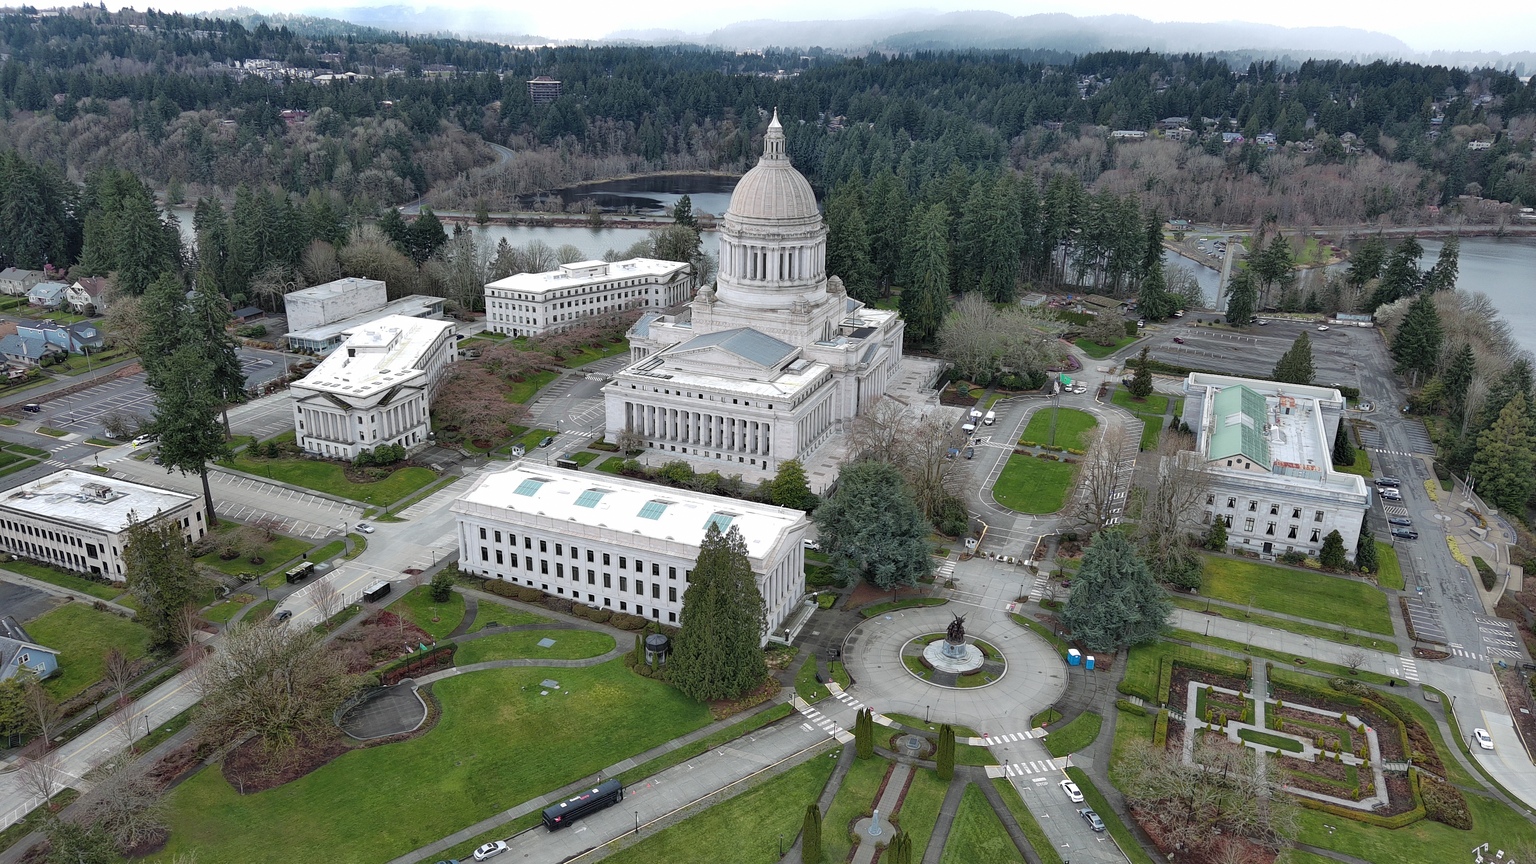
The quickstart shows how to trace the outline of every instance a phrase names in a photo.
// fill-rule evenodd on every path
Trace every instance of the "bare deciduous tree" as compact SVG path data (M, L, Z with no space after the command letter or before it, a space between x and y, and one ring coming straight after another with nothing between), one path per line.
M1164 431L1158 447L1158 475L1140 501L1139 534L1155 577L1160 581L1184 588L1199 587L1202 562L1192 546L1210 488L1210 475L1207 463L1194 450L1193 437L1185 433Z
M1281 790L1279 776L1271 769L1267 760L1256 760L1251 751L1233 746L1208 746L1202 738L1195 743L1193 765L1185 765L1178 750L1158 752L1142 750L1132 754L1126 764L1124 790L1130 802L1157 824L1159 834L1179 848L1204 848L1222 835L1242 837L1270 850L1282 848L1297 835L1297 805Z
M289 749L302 737L329 728L333 711L358 688L356 680L345 674L342 655L310 628L252 626L241 622L227 628L221 648L202 663L196 680L203 706L198 723L213 740L235 740L247 735L258 735L271 752Z
M60 705L38 680L33 679L28 681L25 687L24 703L33 727L37 729L43 752L51 748L53 739L62 730L63 713Z
M61 767L55 754L46 752L34 758L22 758L17 776L22 789L30 796L41 801L47 801L57 792L64 788L67 777Z
M133 675L134 663L115 647L111 647L105 652L103 661L105 677L116 697L117 704L122 705L127 702L127 694Z
M160 835L166 830L161 786L147 773L143 764L133 759L132 754L126 751L98 768L93 776L95 785L84 803L88 818L93 827L107 835L119 852L124 853Z
M891 398L883 398L854 422L852 432L852 450L862 458L874 459L896 465L925 516L932 519L946 501L959 496L965 474L965 461L954 456L967 442L963 434L942 410L923 411L905 406Z
M329 579L321 579L313 584L309 590L309 598L321 616L322 623L327 622L341 610L344 600Z
M1358 670L1367 660L1367 655L1361 650L1357 648L1348 651L1344 654L1342 659L1349 670L1351 674L1355 674Z
M1117 476L1120 459L1128 439L1127 432L1120 424L1106 426L1098 441L1091 446L1081 465L1077 480L1078 492L1071 509L1072 520L1086 533L1090 534L1110 524L1123 504L1116 498Z
M615 445L622 452L629 454L637 453L646 448L645 438L630 426L626 427L616 435Z

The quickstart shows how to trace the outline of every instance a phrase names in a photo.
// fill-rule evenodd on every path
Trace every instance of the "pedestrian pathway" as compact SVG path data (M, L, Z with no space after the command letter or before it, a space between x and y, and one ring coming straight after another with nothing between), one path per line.
M987 778L1010 777L1025 777L1061 771L1069 765L1070 757L1058 757L1049 759L984 766Z
M859 841L851 860L855 864L872 864L879 852L896 835L896 828L890 821L890 816L897 808L903 797L912 774L912 766L905 762L897 762L892 767L883 790L873 809L873 819L856 822L855 835Z
M845 730L829 717L796 695L792 697L792 706L810 722L803 725L808 729L813 725L834 738L840 743L846 744L854 741L854 736Z

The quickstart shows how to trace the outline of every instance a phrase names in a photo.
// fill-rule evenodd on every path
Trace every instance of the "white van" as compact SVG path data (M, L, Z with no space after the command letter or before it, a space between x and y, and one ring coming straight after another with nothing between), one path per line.
M970 419L973 423L982 418L983 414L978 408L972 408L969 413Z
M962 425L962 430L968 437L975 432L976 426L972 423L967 423Z
M986 425L993 425L996 418L995 410L989 410L984 414L983 423Z

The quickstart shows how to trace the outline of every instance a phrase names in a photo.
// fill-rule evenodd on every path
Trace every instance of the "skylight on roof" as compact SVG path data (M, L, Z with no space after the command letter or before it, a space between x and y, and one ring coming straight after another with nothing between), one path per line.
M595 508L603 496L607 494L607 490L595 489L590 489L582 492L575 501L575 506L590 508Z
M653 520L658 520L669 505L669 502L653 500L646 503L641 509L638 514L639 517Z
M714 525L722 533L726 533L733 521L736 515L727 513L715 512L707 519L704 527L707 532L709 525Z
M513 494L530 497L535 495L546 482L540 479L524 479L513 492Z

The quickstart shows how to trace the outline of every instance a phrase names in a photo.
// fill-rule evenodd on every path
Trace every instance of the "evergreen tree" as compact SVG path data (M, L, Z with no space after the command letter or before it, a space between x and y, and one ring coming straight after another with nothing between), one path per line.
M1278 382L1302 385L1311 385L1315 374L1310 338L1306 332L1302 332L1290 348L1277 363L1272 372L1272 379Z
M765 609L739 528L733 525L723 536L713 521L708 526L690 582L684 596L684 612L677 638L677 647L669 664L672 681L686 694L700 702L736 698L761 684L768 673L760 644L766 629Z
M1414 237L1406 237L1398 244L1387 259L1380 281L1369 302L1367 311L1371 311L1417 292L1421 286L1422 275L1417 265L1423 253L1422 247Z
M1484 500L1497 507L1515 514L1522 514L1536 486L1536 440L1532 433L1532 420L1525 394L1517 392L1503 408L1492 426L1477 436L1477 452L1472 465L1472 473L1477 482L1477 491Z
M1099 531L1085 552L1062 615L1062 621L1075 637L1093 651L1113 651L1156 639L1168 620L1171 605L1132 544L1121 531Z
M174 251L167 242L166 232L151 193L139 182L128 186L115 219L114 246L116 285L123 292L132 295L140 295L161 274L173 270L176 263Z
M475 207L474 218L477 225L483 226L489 223L490 217L487 203L483 197L478 197L475 202Z
M1145 401L1153 391L1153 382L1150 368L1149 355L1149 349L1144 346L1141 351L1136 362L1133 376L1128 389L1132 397L1138 401Z
M210 271L206 268L199 272L198 284L188 305L185 323L185 339L188 344L201 344L209 364L208 375L215 396L220 404L226 436L231 436L227 406L244 401L245 376L238 353L238 344L227 328L232 320L227 301L217 291Z
M1459 237L1454 235L1445 241L1435 263L1425 275L1423 281L1425 290L1431 292L1443 290L1451 290L1455 288L1459 272Z
M155 397L153 427L159 438L157 454L168 472L174 470L184 475L194 473L200 475L210 529L218 523L208 478L208 462L230 458L231 453L220 418L223 403L220 386L215 379L215 360L210 355L206 344L186 343L164 360L158 378L149 382Z
M870 304L878 298L869 252L869 235L862 209L862 190L852 181L841 184L829 198L826 210L827 232L826 265L828 275L835 275L841 278L850 296Z
M1203 544L1206 549L1213 552L1226 552L1228 541L1228 534L1224 518L1219 514L1214 514Z
M1246 269L1239 269L1233 276L1226 290L1228 299L1225 317L1228 324L1237 327L1248 327L1257 308L1257 292L1252 273Z
M814 802L807 805L802 826L801 844L802 848L801 857L802 864L821 864L825 859L825 853L822 841L822 815L817 804Z
M869 255L876 284L883 297L897 284L901 274L910 205L903 184L888 170L875 177L869 188L865 218L869 234Z
M164 368L169 359L185 342L186 302L182 285L172 274L164 274L149 286L140 301L139 310L143 326L136 345L149 387L153 390L164 385Z
M1442 376L1448 414L1453 421L1459 424L1465 419L1467 393L1476 372L1476 359L1470 342L1464 342Z
M683 193L673 205L673 219L675 223L697 230L698 228L697 222L692 210L691 197Z
M774 505L809 512L815 509L819 501L818 497L810 491L803 466L798 460L792 459L781 463L770 486L770 500Z
M1363 241L1353 254L1345 278L1346 283L1358 292L1379 276L1386 254L1386 244L1380 234L1369 237Z
M912 858L913 852L913 842L910 834L898 828L896 835L893 839L887 854L882 860L886 860L891 864L913 864Z
M1379 570L1377 549L1374 539L1367 524L1362 524L1361 530L1357 544L1355 559L1356 569L1366 573L1375 573Z
M1163 267L1162 218L1154 211L1147 220L1144 256L1142 260L1142 276L1138 299L1138 313L1147 320L1162 321L1173 313L1177 301L1167 290Z
M408 254L409 225L405 221L398 209L389 206L376 223L381 232L404 254ZM237 189L237 207L239 199L239 193Z
M857 711L855 726L855 746L856 757L860 759L870 759L874 754L873 748L874 736L872 716L869 708L864 708Z
M185 608L197 602L198 580L180 524L176 519L159 518L152 521L138 521L129 526L123 552L124 576L129 591L140 607L136 620L148 627L154 645L180 647L189 637L177 620Z
M950 248L948 211L943 204L935 204L928 208L914 212L914 224L908 236L904 264L908 275L900 299L900 312L906 323L906 331L916 344L931 344L936 337L948 307L950 272L949 252Z
M441 222L429 207L422 207L420 216L411 222L405 241L407 255L419 265L429 259L448 239Z
M812 516L817 526L821 548L831 559L833 568L843 585L851 585L861 577L883 591L914 584L932 571L927 545L928 525L895 465L868 459L843 468L835 494L823 500Z
M1283 290L1294 281L1294 257L1290 244L1282 235L1277 233L1263 249L1256 255L1250 266L1261 283L1259 306L1264 307L1271 305L1271 287L1278 283Z
M1412 373L1416 384L1419 374L1427 377L1433 373L1438 361L1442 336L1440 319L1431 294L1424 293L1415 298L1392 341L1390 351L1399 373Z
M1332 464L1337 467L1346 467L1354 465L1356 460L1356 452L1346 423L1340 421L1336 434L1332 454Z
M953 728L949 723L941 724L939 731L936 754L936 767L938 778L947 782L954 777L955 757L955 734Z
M1336 528L1325 536L1320 555L1320 561L1323 567L1330 570L1344 570L1348 565L1347 555L1342 536Z

